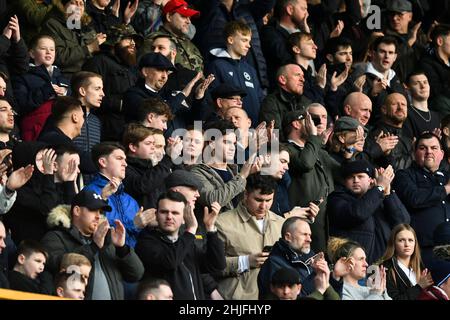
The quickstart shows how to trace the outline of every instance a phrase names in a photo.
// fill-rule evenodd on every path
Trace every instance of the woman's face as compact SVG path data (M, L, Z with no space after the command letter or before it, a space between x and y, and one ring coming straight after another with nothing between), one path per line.
M395 251L396 255L402 258L404 258L411 257L414 252L415 246L415 242L416 244L415 238L412 232L408 230L403 230L396 235L395 240Z
M354 263L353 267L350 272L350 276L355 279L362 279L366 277L366 273L368 265L367 261L366 260L366 255L363 249L359 248L357 248L353 253L352 257L351 257L354 262Z

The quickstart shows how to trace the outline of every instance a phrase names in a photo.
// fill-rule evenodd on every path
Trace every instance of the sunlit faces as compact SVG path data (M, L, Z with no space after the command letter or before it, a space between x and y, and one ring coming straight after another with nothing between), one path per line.
M176 236L180 227L183 222L183 214L185 205L183 202L179 202L173 201L169 199L161 199L158 204L158 208L156 216L159 228L165 233L172 236Z
M298 45L300 50L300 56L304 57L305 59L312 60L316 58L317 46L312 38L303 38Z
M189 27L191 23L190 17L186 17L176 12L175 13L167 15L167 19L169 23L169 29L178 35L181 36L188 34L189 30Z
M333 63L335 64L346 63L344 64L348 67L351 67L353 62L352 48L350 47L338 47L338 49L336 53L334 55L334 59Z
M85 87L80 87L80 94L83 99L84 104L88 107L92 107L99 108L105 95L103 89L103 80L98 77L93 77L89 79L89 84Z
M217 138L214 142L214 152L216 160L219 162L233 163L236 149L236 145L237 139L236 134L233 132Z
M286 66L284 75L280 76L279 79L280 86L287 92L299 95L303 94L304 84L304 74L300 66L292 64Z
M289 5L287 9L292 20L295 25L299 26L302 24L308 13L307 8L308 10L308 5L306 0L299 0Z
M275 285L271 284L271 292L281 300L296 300L298 296L300 293L302 287L301 284L291 284Z
M236 56L237 57L245 57L247 54L251 46L251 40L252 34L250 33L245 35L240 32L236 32L235 34L229 37L228 37L227 41L228 47L232 57Z
M396 234L395 241L395 254L400 257L403 258L411 257L414 252L415 248L416 241L414 235L411 231L407 230L404 230Z
M441 148L440 144L436 137L433 137L429 139L421 139L418 143L415 153L415 161L419 167L423 167L427 169L432 172L438 170L440 164L444 156L444 152Z
M260 190L256 190L249 193L247 192L244 193L244 202L245 206L250 214L256 217L256 219L263 219L266 215L271 207L273 202L274 193L270 194L261 194Z
M69 280L64 284L64 286L56 288L57 296L61 297L80 300L84 300L85 294L86 285L87 284L82 281L78 280L72 281L68 284Z
M409 24L412 20L412 12L391 12L388 14L390 27L395 31L400 34L407 34L408 32L408 26Z
M171 43L169 39L170 38L158 37L152 43L151 48L152 52L160 53L170 60L172 61L172 58L175 58L176 52L176 51L171 49L170 47Z
M393 64L397 58L396 48L397 47L393 44L380 43L377 50L372 51L372 63L377 70L382 73L390 70Z
M234 125L235 127L240 129L243 130L248 130L251 126L251 121L246 112L242 108L237 107L228 109L225 115L225 119L231 121Z
M200 197L200 195L197 189L191 187L185 186L179 186L172 188L172 190L180 193L185 197L188 203L191 207L195 207L196 200ZM180 183L182 183L181 180Z
M386 98L381 110L384 116L395 125L401 124L406 120L407 116L407 101L405 97L401 94L397 93L393 93Z
M44 65L47 68L53 65L55 58L55 43L53 39L47 37L43 37L37 42L36 47L30 50L30 55L33 59L36 66Z
M155 140L154 135L148 135L144 140L140 141L137 145L131 144L129 148L133 156L140 159L148 159L146 160L152 159L155 153Z
M46 261L46 258L44 254L40 252L32 252L27 258L24 254L19 255L18 260L19 265L20 263L20 269L23 274L28 277L32 279L36 279L44 270Z
M349 275L353 278L359 280L365 278L368 265L367 261L366 260L366 255L363 249L359 248L356 248L353 253L351 257L353 258L354 264L352 269L351 267L350 273Z
M283 150L278 153L279 154L274 154L271 158L271 165L275 165L275 171L272 175L276 180L282 179L283 176L289 168L290 157L288 152L284 150Z
M126 160L126 156L123 150L117 149L107 156L99 158L100 171L109 177L115 177L121 180L125 178L126 167L127 165Z
M366 173L356 173L344 178L344 183L345 187L351 191L356 195L361 196L365 194L370 188L372 180Z
M189 158L197 158L201 156L204 144L204 137L202 132L197 130L191 130L187 131L183 138L183 156L185 156Z
M349 95L350 99L348 101L347 105L344 106L344 112L351 117L359 121L361 125L366 126L371 116L372 110L372 103L369 97L362 93L356 92Z
M148 126L152 128L158 129L162 131L168 130L167 129L168 118L166 114L160 115L153 113L149 113L147 117L148 122Z
M91 210L85 207L74 206L73 211L73 216L75 217L74 224L80 232L82 234L85 236L90 236L96 231L101 219L101 210L99 209L95 210Z
M313 105L315 106L311 106L307 109L311 116L315 117L320 119L320 124L317 125L317 134L319 135L323 133L326 129L327 127L327 111L323 106L319 105Z
M291 230L286 233L284 237L289 244L292 249L300 253L305 254L309 254L311 248L311 244L312 240L311 237L312 233L309 224L305 221L301 220L297 220L291 228Z
M6 101L0 100L0 133L10 133L11 131L14 127L14 112L10 104Z
M166 142L164 136L160 134L156 134L152 136L154 137L155 150L155 157L158 162L161 161L165 154L165 150Z
M424 74L420 74L412 76L411 76L408 84L408 88L410 92L413 99L417 101L427 101L430 95L430 87L427 76Z
M242 108L243 101L241 96L231 96L229 97L223 98L219 98L216 100L217 104L217 105L221 110L222 114L225 114L229 108L235 107L239 107Z
M167 81L168 79L169 71L167 70L162 70L150 67L145 67L143 68L142 69L142 73L145 79L145 84L149 86L154 90L157 91L161 90Z
M75 161L77 173L79 173L80 158L79 154L74 154L64 153L64 154L58 157L57 157L55 165L55 172L54 174L57 182L65 181L63 179L63 174L65 170L69 167L69 163L72 161Z

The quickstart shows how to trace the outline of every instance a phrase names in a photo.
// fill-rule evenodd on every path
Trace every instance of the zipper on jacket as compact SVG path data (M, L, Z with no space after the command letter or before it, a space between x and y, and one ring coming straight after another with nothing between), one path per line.
M184 261L182 264L186 269L188 272L189 277L191 285L192 291L194 298L194 300L197 300L196 293L195 295L195 290L192 277L189 269L185 266Z

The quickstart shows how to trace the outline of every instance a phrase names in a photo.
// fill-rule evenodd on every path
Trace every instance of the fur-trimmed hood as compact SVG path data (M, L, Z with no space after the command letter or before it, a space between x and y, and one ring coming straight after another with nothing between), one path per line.
M71 210L71 206L69 205L58 205L58 206L52 209L49 214L47 218L47 223L50 229L51 228L58 227L62 227L68 229L70 228L71 224L71 216L70 212Z
M443 245L439 246L435 246L433 249L433 255L437 258L448 261L450 261L450 245Z

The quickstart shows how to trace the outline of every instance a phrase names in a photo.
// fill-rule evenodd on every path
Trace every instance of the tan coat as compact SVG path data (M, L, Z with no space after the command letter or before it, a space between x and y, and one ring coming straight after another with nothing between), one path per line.
M262 252L264 246L268 245L272 245L281 237L281 228L285 219L269 211L265 219L264 233L260 233L255 217L250 214L241 202L237 208L219 215L216 224L220 239L224 242L227 266L224 272L224 278L219 281L219 291L225 299L231 299L235 300L248 299L254 300L258 299L258 293L257 278L260 268L250 270L240 274L237 273L238 267L238 256L243 255L248 255Z

